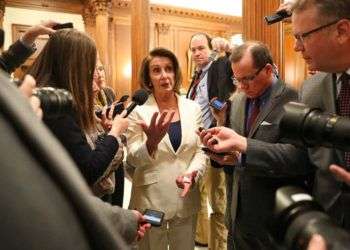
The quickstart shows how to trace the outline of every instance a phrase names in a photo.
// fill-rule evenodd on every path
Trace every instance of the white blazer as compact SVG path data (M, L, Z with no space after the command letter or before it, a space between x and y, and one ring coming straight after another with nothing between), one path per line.
M157 104L153 95L152 94L144 105L136 107L129 117L130 121L127 133L127 163L135 169L133 176L131 196L130 204L129 208L138 210L142 212L145 208L160 210L165 213L165 219L170 219L176 216L183 218L190 216L198 212L200 199L198 185L194 185L186 197L182 198L180 196L182 189L178 188L175 181L178 176L187 173L197 170L199 177L203 176L205 169L208 164L209 160L201 149L201 143L199 137L196 132L202 124L202 114L199 105L193 101L177 95L179 112L181 123L181 132L182 134L181 143L176 153L174 151L167 133L160 142L153 158L149 155L145 144L147 137L140 126L135 122L138 120L144 120L148 126L154 112L159 112Z

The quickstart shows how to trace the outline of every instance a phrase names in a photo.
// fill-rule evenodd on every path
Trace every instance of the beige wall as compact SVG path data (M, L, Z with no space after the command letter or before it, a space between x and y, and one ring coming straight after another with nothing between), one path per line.
M6 7L5 12L3 24L3 28L5 32L5 41L4 48L7 48L12 42L12 24L33 25L40 23L43 20L55 20L61 22L73 22L74 27L79 30L83 31L85 30L82 15L59 12L34 10L22 8Z

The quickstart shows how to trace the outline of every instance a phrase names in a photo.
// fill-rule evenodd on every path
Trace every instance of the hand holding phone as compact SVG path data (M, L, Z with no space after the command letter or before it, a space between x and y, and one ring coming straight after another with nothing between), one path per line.
M209 104L210 106L219 111L220 111L224 108L225 104L225 102L222 102L217 99L212 100Z
M164 216L164 212L159 211L150 209L146 209L143 215L143 216L147 223L149 223L153 226L158 227L162 225L162 223Z

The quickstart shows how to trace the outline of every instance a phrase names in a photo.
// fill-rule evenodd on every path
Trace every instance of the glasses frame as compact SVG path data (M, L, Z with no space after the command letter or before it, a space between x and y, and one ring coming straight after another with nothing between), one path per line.
M243 85L249 85L259 74L266 66L268 63L258 69L253 75L244 77L241 79L237 79L236 77L232 76L231 79L234 85L237 86L240 84Z
M324 29L333 25L339 22L342 19L339 19L335 20L326 24L320 26L309 31L303 33L297 34L294 35L295 40L300 42L303 46L304 42L304 39L308 37L310 35L314 33Z

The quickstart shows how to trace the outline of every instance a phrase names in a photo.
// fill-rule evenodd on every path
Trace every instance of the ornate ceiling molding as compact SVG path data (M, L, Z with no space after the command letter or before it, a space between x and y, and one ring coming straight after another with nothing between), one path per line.
M90 4L92 7L92 12L96 15L109 15L110 11L111 13L112 1L110 0L90 0Z
M212 21L228 24L241 24L242 20L241 17L230 16L203 11L196 10L177 7L169 6L162 5L150 4L151 13L159 14L164 15L171 15L190 18L194 18L202 20ZM113 7L121 9L129 9L131 4L130 1L124 0L113 0Z

